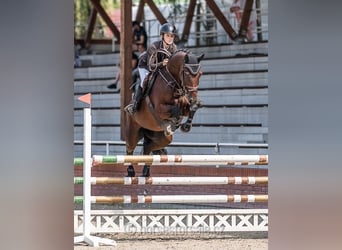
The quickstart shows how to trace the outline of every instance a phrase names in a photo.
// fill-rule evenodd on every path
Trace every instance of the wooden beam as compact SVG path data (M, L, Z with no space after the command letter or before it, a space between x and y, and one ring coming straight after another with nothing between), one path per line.
M208 5L214 14L217 19L221 24L224 29L227 33L231 39L235 40L238 36L238 35L232 27L229 22L226 18L222 13L218 6L216 4L214 0L206 0L207 5Z
M240 27L239 31L239 35L243 37L245 37L247 36L248 26L249 21L252 8L253 4L253 0L246 0L244 8L242 15Z
M102 18L107 25L110 29L115 37L116 37L119 42L120 40L120 32L110 18L107 14L104 9L100 3L100 0L90 0L95 8Z
M258 41L262 41L262 28L261 11L261 7L260 0L256 0L255 2L256 12L256 17L257 15L256 19L257 35L257 39Z
M184 26L183 33L181 39L183 41L188 41L190 30L195 8L196 6L196 0L190 0L190 2L188 8L187 14Z
M145 0L145 1L149 6L150 7L152 12L153 12L160 24L163 24L167 22L167 21L159 10L158 8L152 0Z
M95 24L97 15L97 10L93 7L91 11L90 17L88 23L86 35L84 40L86 48L90 44L92 36L94 29Z
M120 53L120 97L121 101L120 114L121 114L120 119L121 125L120 136L121 140L125 141L125 128L127 123L128 115L124 110L124 107L130 103L131 97L131 91L129 88L131 84L132 80L132 63L131 65L132 57L132 4L132 0L121 0L121 30Z
M197 35L198 33L199 31L200 33L201 27L201 10L202 4L203 3L199 2L197 7L196 14L195 31ZM200 40L201 40L199 36L196 36L196 44L197 46L200 45Z
M144 10L145 0L140 0L137 11L135 20L139 22L139 24L142 20L144 15Z

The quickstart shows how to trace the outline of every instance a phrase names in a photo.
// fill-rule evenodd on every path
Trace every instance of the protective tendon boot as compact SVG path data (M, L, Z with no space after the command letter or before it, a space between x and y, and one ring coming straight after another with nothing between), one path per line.
M133 166L131 165L130 164L127 168L127 176L125 177L135 177L135 171Z
M142 177L150 177L150 166L148 165L144 165L144 167L142 173Z
M142 89L140 85L141 84L136 84L135 87L135 91L133 97L133 99L131 103L125 107L125 111L132 115L137 111L139 105L142 98Z

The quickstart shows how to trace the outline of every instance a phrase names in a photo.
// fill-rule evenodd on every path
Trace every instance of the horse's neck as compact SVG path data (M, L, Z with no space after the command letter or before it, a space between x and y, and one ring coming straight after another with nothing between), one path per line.
M175 78L169 71L165 66L164 68L162 68L159 72L160 75L163 80L167 85L168 86L172 88L172 90L176 86L178 82Z
M168 68L168 70L173 77L177 80L180 81L179 76L179 72L181 72L183 66L184 58L185 55L184 54L181 50L180 52L175 52L175 54L173 54L169 60L169 61L166 67Z

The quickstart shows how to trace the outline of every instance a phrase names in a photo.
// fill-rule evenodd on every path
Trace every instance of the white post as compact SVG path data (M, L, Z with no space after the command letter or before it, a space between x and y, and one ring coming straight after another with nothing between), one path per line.
M91 217L91 169L92 165L91 148L91 108L84 108L84 135L83 142L84 140L83 147L83 176L84 180L83 187L83 235L81 236L74 237L74 243L85 242L91 246L98 247L100 243L103 244L116 246L116 242L114 240L102 238L90 235Z
M84 160L83 167L83 176L84 180L83 189L83 228L85 237L90 235L90 221L91 217L90 216L91 204L90 200L91 192L91 185L90 181L91 175L91 161L92 163L91 154L91 112L90 108L84 108L84 135L83 142L84 140L83 153Z

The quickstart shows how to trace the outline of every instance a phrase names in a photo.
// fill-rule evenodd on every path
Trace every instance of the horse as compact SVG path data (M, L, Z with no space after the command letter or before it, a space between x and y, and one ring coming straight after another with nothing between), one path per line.
M127 116L126 125L124 129L126 144L126 155L133 155L135 149L139 141L143 139L142 155L157 154L167 154L165 147L172 142L173 134L179 127L184 132L189 132L191 128L193 118L197 109L201 107L201 102L197 96L199 81L202 74L200 62L203 58L204 54L197 56L185 49L181 49L170 55L168 64L164 67L156 70L146 77L145 81L151 80L152 84L144 85L144 96L137 111L131 116ZM150 176L150 166L145 164L142 172L142 176L146 177ZM129 165L127 169L128 177L135 177L135 172L133 165ZM157 53L169 53L165 50L161 50ZM184 123L181 122L187 117ZM134 84L141 84L137 82Z

